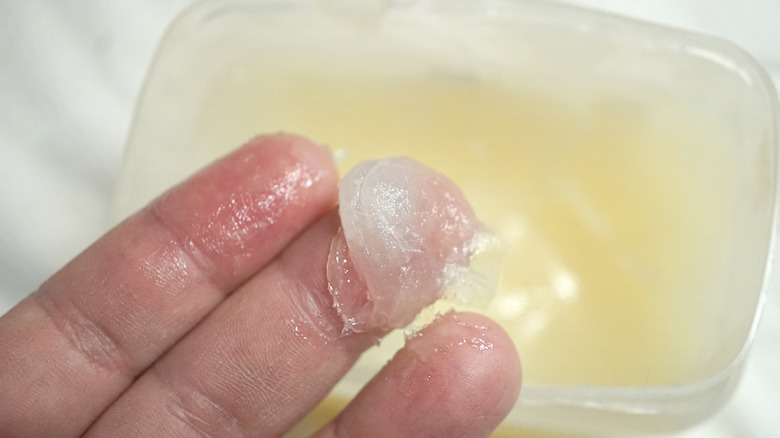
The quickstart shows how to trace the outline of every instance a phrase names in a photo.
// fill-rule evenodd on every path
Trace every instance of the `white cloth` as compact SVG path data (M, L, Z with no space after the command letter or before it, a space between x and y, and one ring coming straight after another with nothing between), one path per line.
M65 262L107 230L112 189L134 105L155 48L166 26L192 0L113 0L32 0L0 2L0 313L4 313ZM751 52L770 72L776 83L780 83L780 2L773 0L665 0L570 0L571 3L722 37L734 42ZM757 437L780 436L777 408L780 397L780 293L771 290L760 329L741 384L731 401L719 414L698 427L675 436L686 437Z

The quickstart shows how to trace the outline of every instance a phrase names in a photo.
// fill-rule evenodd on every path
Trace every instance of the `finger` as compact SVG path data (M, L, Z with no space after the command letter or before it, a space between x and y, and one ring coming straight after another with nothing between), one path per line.
M458 253L473 239L473 233L459 233L462 222L472 225L472 221L452 221L472 211L451 182L446 184L432 171L405 160L394 165L392 179L376 175L360 180L361 201L371 201L372 195L392 217L394 227L381 227L387 223L388 214L370 215L360 208L358 220L343 206L351 201L343 196L340 214L366 234L391 233L377 245L362 242L345 249L345 233L339 230L339 218L334 211L300 236L273 262L233 294L151 368L99 419L87 436L279 436L319 402L368 346L387 330L411 320L414 314L439 296L431 286L442 280L452 253ZM389 283L402 274L405 290L394 293L381 283L381 300L375 298L378 291L369 287L369 277ZM328 279L339 279L339 303L362 302L361 306L335 306L336 287ZM354 253L375 255L375 259L362 264L354 263ZM414 245L385 244L387 239L397 243L414 239ZM352 172L340 184L352 188ZM352 324L352 318L360 318L359 326ZM395 208L396 200L405 207ZM424 227L417 222L424 217ZM402 257L411 252L414 258Z
M394 358L359 394L340 415L316 434L316 438L370 437L380 438L387 437L473 438L489 436L507 414L517 400L521 378L520 365L514 345L504 331L489 319L476 314L450 313L439 318L431 325L409 340L407 344Z
M146 367L206 315L235 288L274 257L294 236L333 206L337 178L328 153L305 139L281 135L255 139L234 153L212 165L169 192L107 234L48 281L0 320L0 423L4 436L71 436L80 434Z
M201 437L279 436L316 405L366 348L375 343L377 333L364 333L341 337L343 322L333 307L328 291L325 267L331 241L339 226L338 216L334 213L322 219L298 238L284 253L222 304L192 332L151 368L88 430L87 436L136 437L158 436Z

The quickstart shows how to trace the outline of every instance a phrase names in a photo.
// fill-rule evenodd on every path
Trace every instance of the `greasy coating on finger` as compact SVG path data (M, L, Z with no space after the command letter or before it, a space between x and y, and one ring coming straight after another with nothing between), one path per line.
M301 137L280 134L255 138L237 150L204 169L116 227L43 284L40 289L0 319L0 430L3 436L78 436L133 382L137 375L176 343L241 284L272 260L297 234L334 206L337 176L328 151Z
M280 250L279 239L269 238L269 235L287 236L301 231L310 221L301 221L301 212L314 208L321 216L336 202L334 189L337 177L329 151L302 137L284 134L271 136L257 137L243 146L239 152L228 156L191 177L186 183L169 191L153 202L147 210L169 228L183 247L188 248L196 260L208 270L217 273L217 282L235 286L230 274L235 272L239 276L244 273L244 266L257 266L258 258L266 254L274 254Z
M435 320L432 324L409 339L406 345L378 375L374 377L338 417L317 434L317 438L356 436L388 437L417 436L452 438L470 438L487 437L496 428L516 402L521 384L520 363L512 341L499 326L484 316L466 313L449 313Z

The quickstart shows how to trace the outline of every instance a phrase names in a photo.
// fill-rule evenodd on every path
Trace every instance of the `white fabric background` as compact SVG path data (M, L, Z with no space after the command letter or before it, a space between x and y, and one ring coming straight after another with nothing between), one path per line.
M166 26L192 0L30 0L26 1L0 1L0 314L5 312L63 264L107 230L111 194L134 104L155 48ZM748 50L768 69L776 83L780 83L780 0L572 0L568 2L726 38ZM729 404L712 419L679 437L761 437L780 436L780 310L780 291L772 290L770 294L759 333L742 382Z

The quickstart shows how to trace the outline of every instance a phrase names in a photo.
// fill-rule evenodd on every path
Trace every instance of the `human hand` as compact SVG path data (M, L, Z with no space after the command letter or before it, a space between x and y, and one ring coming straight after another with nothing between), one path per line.
M0 436L9 437L137 436L141 437L190 436L281 436L318 404L365 350L387 331L385 327L344 336L339 329L344 325L327 291L326 260L340 219L333 210L338 178L327 152L302 138L282 135L258 138L179 185L105 235L0 319ZM513 344L498 326L482 315L452 313L442 316L412 339L333 421L317 433L317 437L477 437L489 435L514 404L520 385L520 367ZM473 339L490 348L474 348Z

